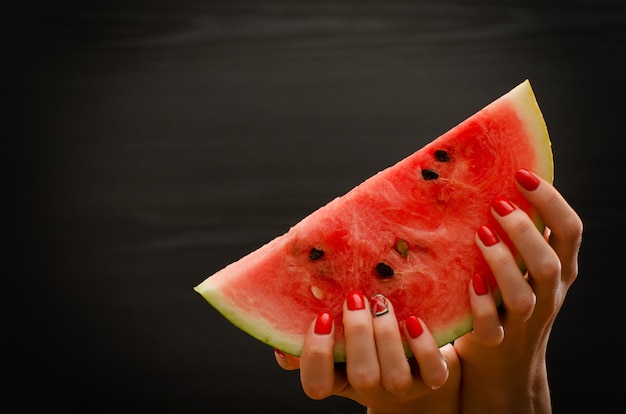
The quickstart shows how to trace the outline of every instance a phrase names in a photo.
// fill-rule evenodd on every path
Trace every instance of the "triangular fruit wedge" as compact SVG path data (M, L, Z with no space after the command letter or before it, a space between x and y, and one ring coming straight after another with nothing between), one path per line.
M468 291L469 279L477 273L486 277L497 296L498 291L492 274L475 243L475 232L482 224L490 224L513 249L491 215L490 206L495 197L506 197L530 215L541 232L545 226L515 187L514 175L518 169L525 167L552 183L553 175L553 158L547 129L528 79L506 94L403 160L371 177L341 197L335 199L307 216L285 233L207 278L194 289L236 326L261 341L288 354L300 355L306 330L320 311L330 312L334 317L336 337L335 361L345 361L345 352L342 319L342 303L350 291L359 290L368 298L380 292L392 301L399 322L412 315L422 318L440 346L454 340L472 328Z

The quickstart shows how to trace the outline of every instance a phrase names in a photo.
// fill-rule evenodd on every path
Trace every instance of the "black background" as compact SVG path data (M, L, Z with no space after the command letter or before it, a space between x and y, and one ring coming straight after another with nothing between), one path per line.
M363 1L147 1L29 2L6 2L2 12L4 56L2 128L7 189L5 296L5 342L12 345L5 374L22 406L37 405L82 412L117 411L122 408L156 412L186 412L361 413L360 406L339 398L312 402L301 391L297 372L286 372L276 366L271 350L232 326L191 289L205 277L281 233L308 213L425 144L527 78L531 81L549 128L555 153L556 185L584 219L585 231L579 276L556 323L549 347L549 365L555 412L617 412L624 406L622 387L625 358L617 340L622 329L624 270L619 266L624 230L623 120L626 64L626 10L623 1Z

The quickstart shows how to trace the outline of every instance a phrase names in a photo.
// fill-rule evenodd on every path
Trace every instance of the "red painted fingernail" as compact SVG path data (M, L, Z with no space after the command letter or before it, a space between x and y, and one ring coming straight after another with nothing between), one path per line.
M517 171L515 176L518 183L525 189L529 191L535 190L539 186L540 182L539 179L526 169L521 169Z
M373 316L380 316L385 314L389 312L389 307L387 299L381 294L377 294L370 299L370 305L371 311Z
M493 245L497 243L499 240L495 233L488 227L486 226L480 226L477 232L480 239L483 243L484 245L488 247Z
M515 210L515 207L507 200L503 198L498 198L493 201L492 206L493 208L499 216L503 217L509 214Z
M329 335L332 329L333 319L329 313L324 312L320 312L317 317L314 329L314 332L319 335Z
M423 328L418 318L414 316L410 316L405 320L405 324L410 337L414 339L420 336L423 332Z
M472 282L473 288L476 294L480 296L484 295L488 293L488 288L487 284L482 276L478 274L474 274L472 277Z
M365 308L365 302L363 294L359 291L354 291L349 294L347 298L347 305L348 309L353 311L356 310L361 310Z
M280 350L279 350L275 348L274 347L274 351L276 355L283 359L286 359L286 354Z

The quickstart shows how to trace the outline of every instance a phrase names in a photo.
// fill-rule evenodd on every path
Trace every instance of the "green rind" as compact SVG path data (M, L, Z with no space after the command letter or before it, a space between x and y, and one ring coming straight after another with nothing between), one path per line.
M530 84L529 80L526 80L509 92L506 96L513 104L517 109L518 114L529 131L529 134L534 138L536 153L538 160L537 165L533 172L537 174L552 184L554 177L554 162L548 130L542 113L537 102L536 97Z
M264 343L278 349L291 355L299 356L302 351L302 335L297 335L290 336L269 324L267 320L260 318L256 315L241 311L238 307L226 299L220 292L217 285L208 279L193 288L222 315L234 325L247 334Z

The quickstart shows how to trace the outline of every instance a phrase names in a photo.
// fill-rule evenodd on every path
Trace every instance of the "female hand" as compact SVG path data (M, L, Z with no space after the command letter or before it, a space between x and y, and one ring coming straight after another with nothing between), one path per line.
M344 302L343 311L344 333L347 359L345 364L335 364L333 358L334 336L333 318L327 313L320 313L312 323L306 335L303 352L300 358L275 352L277 361L283 369L300 369L301 382L305 393L312 399L322 399L334 394L348 398L368 407L368 413L410 413L420 410L427 412L458 412L460 377L460 366L452 345L439 349L428 329L418 318L412 317L398 325L392 304L382 295L376 295L369 301L359 292L352 292ZM406 358L402 340L401 328L415 358Z
M462 404L466 412L505 412L510 413L551 412L548 382L545 362L547 345L552 325L561 308L568 290L578 275L578 253L582 236L582 223L579 217L552 185L526 170L520 170L516 175L518 189L533 205L547 226L545 234L539 234L529 216L507 200L495 200L491 211L521 255L528 270L525 275L521 272L510 250L489 228L481 227L477 233L476 240L498 283L503 303L501 309L497 309L492 295L487 294L486 284L477 275L469 287L470 301L474 318L474 331L455 341L454 346L463 367Z

